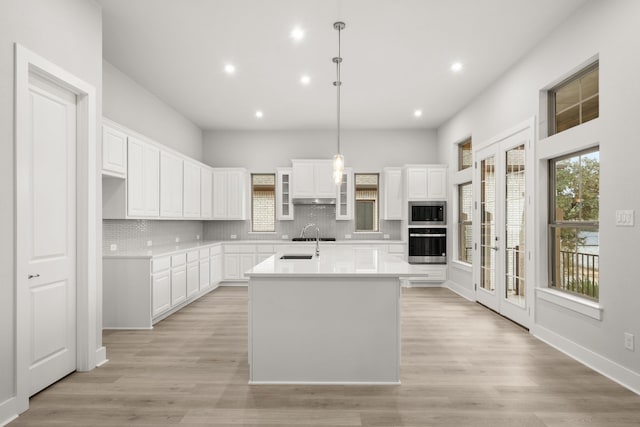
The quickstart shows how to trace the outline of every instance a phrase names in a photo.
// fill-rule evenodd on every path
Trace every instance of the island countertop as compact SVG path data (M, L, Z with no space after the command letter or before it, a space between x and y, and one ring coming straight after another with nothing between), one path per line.
M371 247L346 247L321 245L319 258L315 256L313 251L303 250L296 252L279 252L258 264L245 273L251 278L256 277L404 277L415 277L425 275L424 271L408 263L399 257ZM313 255L312 259L280 259L284 255Z

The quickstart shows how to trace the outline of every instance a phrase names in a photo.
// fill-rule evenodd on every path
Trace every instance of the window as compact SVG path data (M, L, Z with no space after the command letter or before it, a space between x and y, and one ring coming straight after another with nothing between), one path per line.
M550 267L550 286L556 289L566 291L597 300L599 296L599 152L597 148L550 160L550 222L549 227Z
M599 116L599 67L597 62L596 62L549 91L549 109L550 113L549 122L550 124L549 135L558 133L596 118Z
M459 162L458 170L463 170L471 167L472 161L472 142L471 137L458 145L458 164Z
M355 174L355 232L375 232L379 231L378 220L378 203L379 197L378 192L379 174Z
M464 184L458 185L458 217L459 221L458 230L459 243L458 250L458 260L468 263L472 263L472 210L472 183L470 182Z
M275 232L275 174L252 174L252 190L251 194L252 200L252 232Z

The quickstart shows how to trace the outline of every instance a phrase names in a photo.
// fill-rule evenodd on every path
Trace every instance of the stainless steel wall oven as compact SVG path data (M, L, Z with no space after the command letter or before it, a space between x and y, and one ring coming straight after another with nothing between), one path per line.
M446 227L409 227L408 246L408 262L416 264L446 264L447 260L446 250L447 242L447 231Z

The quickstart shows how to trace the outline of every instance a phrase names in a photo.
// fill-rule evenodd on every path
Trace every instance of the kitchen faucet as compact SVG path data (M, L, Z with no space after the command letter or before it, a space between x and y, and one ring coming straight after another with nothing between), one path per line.
M315 256L318 257L320 253L319 248L319 228L316 224L312 223L308 223L308 224L304 226L301 232L300 237L301 238L303 238L305 233L307 229L311 227L315 227L316 231L316 243Z

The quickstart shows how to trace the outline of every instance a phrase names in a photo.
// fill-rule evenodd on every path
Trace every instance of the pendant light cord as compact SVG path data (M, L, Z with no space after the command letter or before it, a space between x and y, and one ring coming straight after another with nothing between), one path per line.
M341 91L341 84L340 67L342 59L341 56L341 29L339 26L338 31L338 60L336 61L337 71L337 80L336 84L337 88L337 136L338 154L342 153L341 152L341 137L340 133L341 129L341 97L340 99Z

